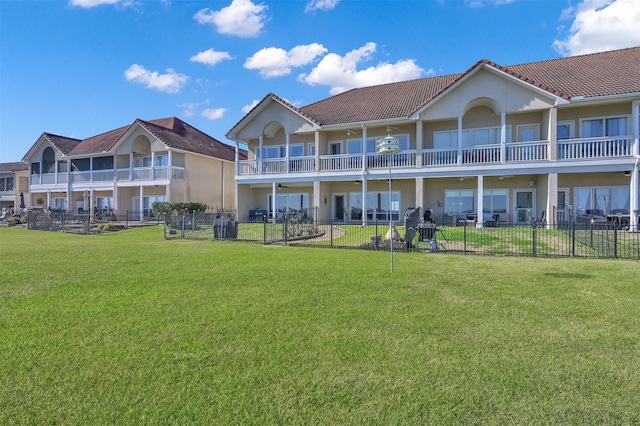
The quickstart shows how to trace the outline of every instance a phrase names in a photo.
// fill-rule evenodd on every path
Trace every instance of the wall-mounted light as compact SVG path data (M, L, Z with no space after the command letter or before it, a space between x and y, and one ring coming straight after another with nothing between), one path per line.
M625 171L624 174L624 176L629 177L631 175L631 171Z
M532 179L530 179L529 184L530 187L534 187L535 185L535 181Z

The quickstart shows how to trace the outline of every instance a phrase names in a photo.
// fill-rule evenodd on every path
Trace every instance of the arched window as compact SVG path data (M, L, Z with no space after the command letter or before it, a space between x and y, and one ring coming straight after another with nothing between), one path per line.
M45 174L51 173L55 173L55 154L53 148L47 147L44 151L42 155L42 173Z

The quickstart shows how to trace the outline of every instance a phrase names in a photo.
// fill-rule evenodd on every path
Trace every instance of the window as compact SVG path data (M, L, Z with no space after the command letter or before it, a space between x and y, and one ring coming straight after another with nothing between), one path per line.
M113 203L113 197L96 197L96 207L98 210L107 211L111 210ZM155 200L153 201L157 201L159 200ZM146 196L145 199L147 198Z
M53 208L58 209L65 210L67 205L66 202L66 198L62 197L55 197L53 200Z
M329 145L329 155L338 155L342 154L342 144L341 140L336 142L330 142Z
M58 173L66 173L68 170L68 163L65 161L58 161Z
M583 120L581 124L581 138L587 138L609 136L620 136L627 135L627 117L615 117L613 118L603 118Z
M612 187L576 188L574 192L574 209L577 214L584 214L589 209L600 209L603 213L608 214L615 210L621 210L629 212L630 204L630 196L629 187L622 186L620 187Z
M574 122L572 121L561 121L557 123L557 140L573 139L575 137Z
M290 156L293 157L299 157L304 156L304 145L302 144L291 144L290 147Z
M282 219L287 211L291 209L296 210L301 215L307 214L309 207L309 198L308 193L293 193L289 194L276 194L276 219ZM272 194L268 194L268 207L269 215L271 218L273 213L272 206Z
M14 187L14 178L12 177L6 177L4 178L0 178L0 191L13 191Z
M350 202L349 219L354 220L361 220L363 216L362 207L363 207L362 202L362 192L350 192Z
M409 149L409 139L408 135L392 135L399 140L400 144L400 150L405 151ZM367 149L367 153L377 153L376 142L383 137L378 137L376 138L367 138L367 144L366 142Z
M498 213L507 213L507 203L508 191L505 189L492 189L490 190L485 190L483 194L483 212Z
M347 153L352 155L357 154L361 154L362 152L362 140L360 139L352 139L347 141Z
M90 171L90 159L86 158L87 159L76 159L72 160L71 165L72 171Z
M155 166L157 167L168 166L168 155L162 154L158 155L156 155Z
M285 145L275 145L273 146L269 146L263 147L262 158L264 159L285 158ZM260 158L260 156L257 157Z
M391 191L391 200L389 200L389 192L367 192L367 215L368 219L379 220L399 220L400 200L400 192L396 191ZM391 214L389 218L389 209Z
M315 143L309 143L308 146L308 150L309 156L315 156Z
M32 176L33 175L39 175L40 173L40 163L31 163L31 167L30 167Z
M452 215L471 213L475 212L475 191L471 190L447 190L445 193L445 207L447 214Z
M151 167L152 163L151 157L150 156L146 156L144 157L138 157L134 158L134 166L137 167Z
M93 170L112 170L114 167L114 158L111 156L107 157L98 157L93 159Z
M483 145L500 144L500 127L492 127L488 128L467 129L462 131L462 147L469 147ZM458 133L456 129L449 131L440 131L434 132L434 149L448 149L457 148ZM511 143L511 126L506 126L506 143Z
M531 142L540 140L539 132L539 128L540 128L539 124L532 124L528 125L517 125L518 142Z

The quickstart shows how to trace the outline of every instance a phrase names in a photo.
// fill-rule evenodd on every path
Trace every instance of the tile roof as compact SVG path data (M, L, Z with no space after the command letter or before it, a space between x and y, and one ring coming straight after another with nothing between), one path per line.
M401 118L407 118L431 101L453 84L480 66L486 65L506 73L552 94L569 100L576 97L592 97L636 93L640 93L640 47L631 48L508 66L501 66L487 60L480 60L466 72L353 89L300 108L299 112L322 125L342 124Z
M6 163L0 163L0 172L11 172L24 170L28 170L28 163L24 162L10 162Z
M175 117L145 121L137 118L131 125L125 126L82 140L78 140L47 134L47 138L62 152L66 155L79 156L94 154L110 151L122 136L133 126L138 124L144 128L166 145L173 148L230 161L235 161L235 147L223 143L190 125ZM246 159L246 151L240 149L240 159Z
M67 155L75 148L80 144L81 140L76 139L52 134L44 132L42 135L61 152L65 155Z

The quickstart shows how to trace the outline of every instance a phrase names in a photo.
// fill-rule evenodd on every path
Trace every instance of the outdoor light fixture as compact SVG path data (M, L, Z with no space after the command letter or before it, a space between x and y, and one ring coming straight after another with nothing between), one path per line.
M385 156L391 156L400 153L400 141L389 134L389 128L387 136L376 141L377 154ZM392 189L391 168L392 162L390 158L388 162L389 166L389 221L390 231L392 228L392 215L391 211L392 199ZM394 245L393 232L391 232L390 244L391 262L391 273L394 269L393 258L393 247Z

